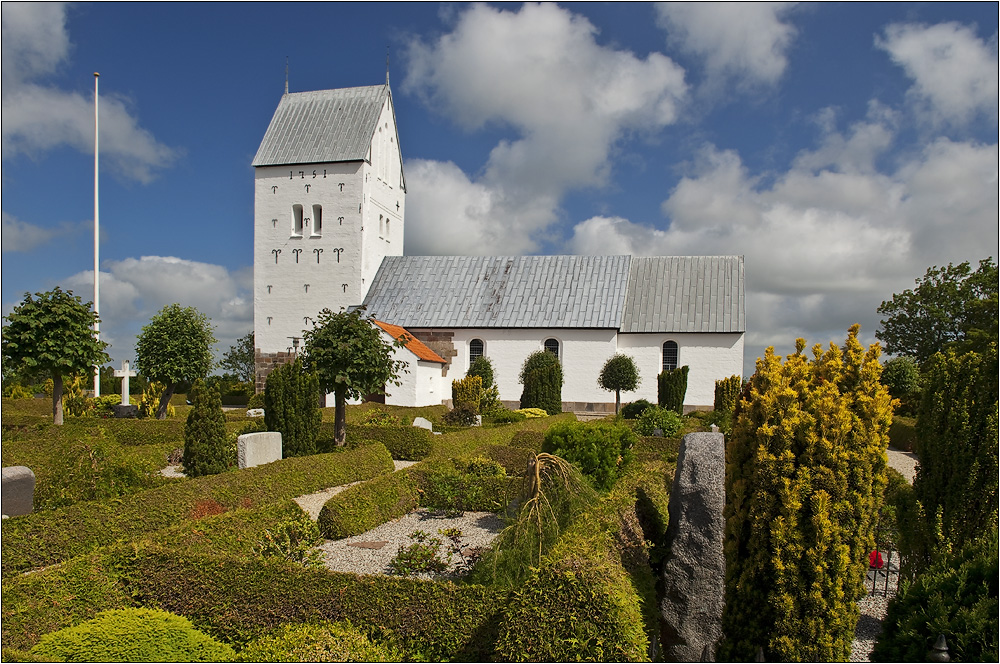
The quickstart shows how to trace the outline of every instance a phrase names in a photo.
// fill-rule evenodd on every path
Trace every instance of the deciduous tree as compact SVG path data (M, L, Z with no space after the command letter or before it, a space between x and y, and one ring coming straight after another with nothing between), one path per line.
M340 446L346 443L346 399L359 399L368 394L384 391L387 384L401 385L397 376L404 371L407 363L393 359L393 348L405 346L409 339L404 335L393 342L385 341L380 329L364 317L363 307L352 311L335 313L328 309L322 310L313 322L313 327L304 333L305 342L304 363L305 368L318 374L320 388L326 393L335 394L335 443Z
M231 346L230 350L225 353L220 364L221 368L230 372L240 380L244 382L254 383L255 377L255 340L254 333L252 330L237 340L235 345Z
M52 292L25 294L25 298L6 318L9 323L2 328L2 350L4 364L28 376L49 375L53 381L52 403L54 424L63 425L62 395L64 378L93 371L93 368L111 360L104 350L108 345L98 339L94 330L94 324L98 319L89 302L85 304L70 291L64 292L57 286Z
M207 376L213 367L211 347L216 341L210 319L193 307L183 307L175 303L162 308L141 331L136 346L136 366L138 371L151 381L158 381L168 385L161 396L157 412L157 419L165 419L169 402L178 384L183 381L190 381Z
M982 353L998 338L998 268L992 257L980 261L978 269L973 271L968 262L941 268L935 266L928 269L924 276L916 280L916 287L892 296L891 300L882 302L877 311L885 318L875 336L884 343L887 354L911 356L922 364L935 353L950 348L960 353L970 351Z
M619 412L621 401L620 396L622 391L635 391L640 383L640 377L638 369L633 358L623 354L616 354L607 360L600 373L598 381L600 387L605 390L616 392L616 416Z

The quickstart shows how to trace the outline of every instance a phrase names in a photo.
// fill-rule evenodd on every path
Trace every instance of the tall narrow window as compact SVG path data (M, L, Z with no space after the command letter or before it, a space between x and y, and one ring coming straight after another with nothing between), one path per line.
M385 223L385 232L384 236L387 240L389 239L390 229L390 218L386 216Z
M385 223L383 215L380 214L379 225L379 235L380 237L384 237L385 233Z
M470 366L478 358L484 356L484 342L480 339L472 339L469 344L469 358Z
M663 344L662 351L662 367L664 371L669 370L676 370L678 363L678 346L676 342L672 341L668 341Z
M313 217L312 236L322 236L322 206L318 204L312 205Z
M550 338L545 340L543 346L545 350L559 357L560 344L558 340L554 338Z
M292 206L293 217L292 234L297 236L301 236L303 232L303 207L299 203Z

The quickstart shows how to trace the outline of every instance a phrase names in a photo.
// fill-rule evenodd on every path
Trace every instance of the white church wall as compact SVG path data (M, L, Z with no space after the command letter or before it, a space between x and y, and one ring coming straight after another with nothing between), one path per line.
M387 99L384 105L374 133L371 149L371 163L365 166L364 196L367 203L364 221L364 241L362 257L362 281L368 289L385 255L403 255L403 221L405 210L405 192L403 188L401 155L397 142L395 120L391 105Z
M641 398L656 403L657 399L657 384L656 377L662 369L662 343L673 340L678 346L678 366L689 365L688 386L685 398L685 406L704 408L714 406L714 381L743 373L744 335L740 333L671 333L667 334L618 334L618 351L633 357L639 369L642 382L637 392L622 393L623 402L635 401Z
M491 358L501 401L519 401L523 387L518 381L521 366L528 355L543 348L544 340L555 337L560 343L560 359L563 369L564 382L562 390L562 401L570 402L614 403L613 394L600 389L597 384L597 379L604 362L615 353L617 332L613 330L547 329L455 329L454 344L458 354L452 361L447 377L448 395L444 398L450 398L450 381L464 377L469 367L469 341L480 338L484 343L484 354Z
M256 347L266 353L285 351L292 343L290 337L300 337L309 324L305 319L314 317L324 306L335 310L361 302L367 288L361 281L361 214L358 207L362 198L363 183L362 162L263 167L255 168L254 297ZM294 205L302 205L304 225L301 233L295 232ZM322 213L322 228L314 228L314 206L320 206Z

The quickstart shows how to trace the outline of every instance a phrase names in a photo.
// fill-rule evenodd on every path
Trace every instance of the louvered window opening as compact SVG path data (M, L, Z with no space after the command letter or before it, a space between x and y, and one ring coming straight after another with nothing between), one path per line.
M664 371L677 369L678 360L678 346L676 342L668 341L663 344L662 353L663 358L662 367Z

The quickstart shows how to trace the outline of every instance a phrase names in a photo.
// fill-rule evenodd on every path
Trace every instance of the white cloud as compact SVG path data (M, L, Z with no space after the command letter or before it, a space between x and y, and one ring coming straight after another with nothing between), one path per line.
M77 223L67 222L62 222L54 226L47 227L22 221L3 211L2 216L2 249L3 253L12 252L27 252L50 241L55 237L65 237L93 229L93 222L89 220Z
M184 306L192 306L212 319L218 343L216 347L218 357L253 326L252 291L252 269L231 272L222 266L172 257L145 256L115 261L103 261L101 276L101 298L100 307L102 338L113 345L109 351L116 363L133 357L137 333L161 307L176 302ZM63 281L65 288L81 295L84 300L91 300L93 291L93 270L78 273Z
M66 28L66 6L60 3L2 3L2 58L3 66L2 107L3 118L2 139L4 160L19 154L32 154L65 144L81 152L92 154L94 141L93 95L63 90L38 82L56 71L69 55L71 46ZM100 102L101 156L116 174L147 183L154 177L156 170L170 165L177 155L176 151L158 142L150 132L140 127L127 99L116 94L102 94Z
M796 3L781 3L722 2L718 3L672 2L656 4L657 23L668 32L668 42L677 45L684 50L704 58L706 71L706 86L709 91L717 92L732 84L744 89L762 85L773 85L781 78L788 64L786 53L797 33L795 27L783 20Z
M426 197L440 207L426 207L416 195L409 204L407 225L413 229L412 238L429 237L444 223L440 209L444 206L449 223L459 223L464 232L448 239L450 253L520 253L534 249L545 229L557 219L559 202L569 189L606 185L611 168L610 151L629 132L651 133L675 121L686 90L683 71L665 56L654 52L642 60L632 53L598 45L595 27L585 19L555 5L526 5L515 13L481 5L471 6L458 17L453 31L430 43L414 40L408 47L409 71L403 87L468 131L494 126L514 132L514 137L499 141L478 177L470 178L453 164L423 161L407 164L411 192L438 190ZM484 248L483 241L500 243Z
M908 94L912 102L934 122L964 123L981 113L995 120L997 116L998 72L997 32L987 44L977 37L973 29L955 22L929 26L912 24L893 24L887 27L884 36L876 36L875 45L886 51L894 62L905 70L914 83Z
M998 244L998 146L938 139L885 174L873 168L878 146L889 146L892 129L870 119L851 127L844 135L828 134L816 150L801 152L791 169L766 186L751 175L736 153L706 146L691 173L680 181L662 206L671 221L666 230L620 218L594 217L576 225L569 249L578 254L695 255L745 255L749 350L773 344L786 351L799 335L812 342L843 341L847 326L859 321L869 341L878 325L877 308L881 301L911 285L929 266L995 256ZM850 147L857 136L877 136L859 153ZM753 357L747 357L747 369L751 369Z

